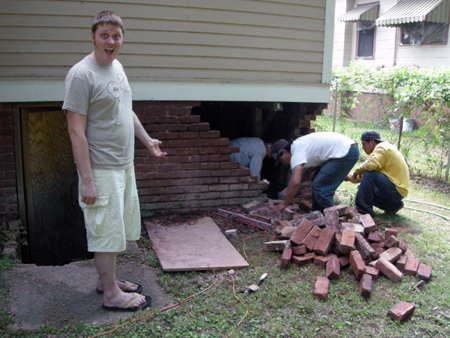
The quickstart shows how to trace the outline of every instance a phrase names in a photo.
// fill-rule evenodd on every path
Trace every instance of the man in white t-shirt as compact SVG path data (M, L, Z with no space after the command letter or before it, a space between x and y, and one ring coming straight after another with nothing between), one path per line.
M126 250L126 241L139 239L141 228L141 222L138 197L134 172L134 140L135 136L143 143L153 156L162 157L167 155L158 148L161 142L149 136L132 109L132 96L126 75L120 62L116 58L123 44L124 29L121 18L113 12L105 11L100 13L94 18L91 29L91 36L95 50L71 68L66 77L65 84L65 96L62 109L66 111L68 130L71 141L73 153L79 176L79 203L84 215L89 251L94 253L94 261L99 276L96 287L97 292L103 294L103 307L108 310L121 311L135 311L150 306L151 297L140 295L143 287L139 284L116 280L116 260L118 253Z
M279 204L274 207L273 212L276 213L285 209L292 201L300 187L303 169L309 167L320 167L312 183L313 197L312 209L322 211L325 209L334 205L334 194L337 188L345 179L359 158L359 151L357 143L348 137L338 133L332 132L318 132L303 136L288 144L282 151L279 160L285 166L291 166L292 171L291 178L289 182L285 199Z

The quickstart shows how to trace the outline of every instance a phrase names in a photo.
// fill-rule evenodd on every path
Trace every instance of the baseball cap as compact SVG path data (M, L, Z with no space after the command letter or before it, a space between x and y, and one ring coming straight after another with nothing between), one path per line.
M271 145L271 150L272 156L274 160L277 160L277 158L282 149L288 144L288 141L284 139L280 139Z
M368 141L372 140L382 142L380 135L377 131L373 130L367 130L369 131L364 131L361 136L361 141Z

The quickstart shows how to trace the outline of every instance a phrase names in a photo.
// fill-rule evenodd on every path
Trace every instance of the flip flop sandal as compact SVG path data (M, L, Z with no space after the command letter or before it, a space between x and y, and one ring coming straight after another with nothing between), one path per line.
M150 306L151 304L151 300L152 300L150 296L145 296L145 302L142 304L138 306L132 306L141 296L141 295L137 293L133 293L133 295L130 299L119 306L107 306L103 305L103 308L110 311L126 311L135 312L135 311L144 309Z
M137 283L133 283L126 281L119 281L123 283L119 287L123 292L132 293L142 293L143 289L142 285L141 285ZM96 289L96 292L99 294L103 294L103 290ZM134 291L133 289L136 285L136 289Z

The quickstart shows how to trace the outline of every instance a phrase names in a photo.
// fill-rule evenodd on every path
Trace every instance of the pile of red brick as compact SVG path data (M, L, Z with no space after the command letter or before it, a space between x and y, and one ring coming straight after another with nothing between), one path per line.
M341 269L348 267L350 271L359 282L359 295L366 299L370 298L373 281L383 275L395 283L399 283L404 274L414 276L420 280L426 281L430 279L432 271L431 267L420 262L408 247L407 240L398 237L398 231L394 228L385 229L384 234L380 233L374 221L370 215L361 215L357 213L356 208L345 205L338 205L324 210L323 214L317 211L308 213L301 213L297 205L286 209L278 220L270 220L270 206L278 201L269 200L268 204L253 202L243 207L248 214L250 219L256 219L260 228L262 224L273 224L271 229L275 232L277 240L264 243L264 250L269 251L282 251L280 269L287 269L293 264L301 266L311 263L326 269L326 277L316 277L313 294L324 301L327 297L330 280L338 279L341 274ZM412 314L411 304L397 304L399 308L391 309L394 315L390 315L393 319L404 320ZM243 220L250 224L248 218Z

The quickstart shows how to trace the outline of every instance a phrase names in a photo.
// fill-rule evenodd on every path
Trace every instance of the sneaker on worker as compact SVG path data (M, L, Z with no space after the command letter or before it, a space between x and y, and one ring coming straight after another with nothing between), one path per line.
M398 207L395 208L391 210L386 210L384 211L384 215L392 215L397 214L397 212L401 210L404 206L404 205L403 201L401 201Z

